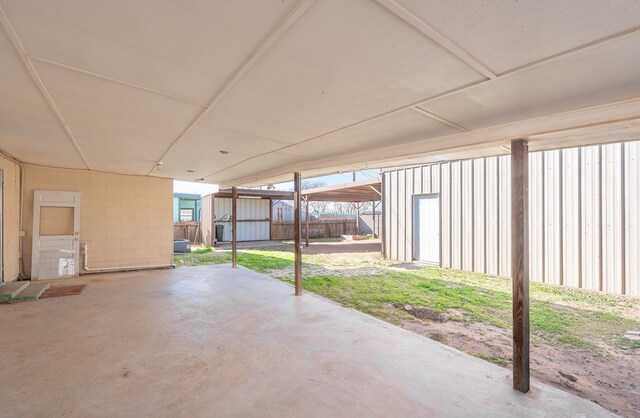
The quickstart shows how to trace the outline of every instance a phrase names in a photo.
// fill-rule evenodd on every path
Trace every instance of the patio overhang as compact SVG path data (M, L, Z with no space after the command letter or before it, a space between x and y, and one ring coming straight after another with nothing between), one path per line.
M286 180L296 171L306 178L329 173L508 153L511 139L526 138L531 150L640 138L640 24L640 3L630 0L613 2L587 1L576 7L572 2L510 2L497 4L404 0L351 1L309 0L261 1L177 5L167 2L147 7L132 2L120 5L72 0L59 7L55 2L0 1L0 46L3 74L0 84L4 102L0 110L0 148L25 163L250 187Z
M380 201L382 193L381 178L361 180L349 183L340 184L304 190L302 192L302 199L309 201L342 202L365 202Z

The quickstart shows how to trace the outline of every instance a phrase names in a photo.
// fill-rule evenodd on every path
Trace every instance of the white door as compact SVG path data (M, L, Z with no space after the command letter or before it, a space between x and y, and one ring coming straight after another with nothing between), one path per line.
M438 265L440 264L440 194L414 195L413 203L414 223L413 239L414 249L414 259Z
M80 215L80 193L75 192L49 191L35 190L34 195L32 261L31 279L47 280L51 279L68 278L76 276L79 271L79 237Z

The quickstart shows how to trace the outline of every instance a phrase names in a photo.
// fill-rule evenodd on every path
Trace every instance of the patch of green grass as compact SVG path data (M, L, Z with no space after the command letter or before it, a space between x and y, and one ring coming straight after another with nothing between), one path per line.
M212 247L206 247L202 248L199 248L191 251L191 254L202 254L209 253L213 251Z
M389 269L383 260L353 258L334 260L327 254L311 255L304 254L303 259L303 270L314 266L316 274L304 274L303 286L307 290L320 294L341 304L394 323L415 318L404 309L405 305L426 307L441 313L446 317L455 312L451 319L471 323L484 323L508 330L512 323L511 300L511 279L431 267L414 270ZM530 315L532 338L536 340L565 345L599 355L601 343L632 349L640 348L640 343L623 338L625 330L640 329L640 321L622 308L627 304L632 307L632 302L612 296L536 283L530 283ZM281 249L256 249L238 251L238 264L265 273L278 270L292 270L294 263L294 253ZM176 265L192 265L230 263L230 251L204 250L174 257ZM348 275L341 272L357 266L376 267L373 274ZM317 266L332 265L330 273L319 274ZM292 283L290 277L280 279Z
M508 359L496 356L471 352L467 354L469 354L482 359L489 362L493 363L502 367L506 366L512 362Z
M174 256L174 264L179 267L182 266L194 266L206 264L219 264L231 262L231 256L229 251L215 251L200 253L194 251L190 253L177 255Z
M271 270L281 270L293 266L294 260L294 255L290 252L274 250L243 250L238 252L238 264L259 272L267 272ZM230 263L231 261L231 251L227 250L214 250L209 247L186 254L182 254L174 256L174 263L178 266L196 266L200 265Z
M512 326L510 280L435 268L426 268L421 270L408 272L387 272L383 274L343 277L336 275L327 275L305 278L303 282L304 288L329 298L341 304L393 322L398 323L410 317L402 307L406 305L424 306L445 313L452 309L463 314L462 320L469 323L480 322L507 329ZM590 297L568 291L566 296L560 292L548 292L548 286L532 288L530 310L531 330L534 337L552 343L559 343L598 354L599 350L597 341L613 342L628 329L640 328L640 323L627 318L614 311L581 308ZM595 295L595 305L603 309L610 305L611 296ZM551 300L547 294L555 295Z
M281 270L293 266L294 262L294 254L290 252L272 250L264 251L266 250L258 251L247 250L238 253L238 264L259 272L266 272L272 270Z

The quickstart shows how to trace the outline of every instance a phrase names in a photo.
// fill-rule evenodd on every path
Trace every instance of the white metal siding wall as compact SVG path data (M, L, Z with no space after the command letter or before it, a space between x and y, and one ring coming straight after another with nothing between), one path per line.
M625 212L625 241L626 245L625 252L625 294L640 297L640 212L639 208L640 202L640 146L638 142L624 144L624 152L625 206L624 204Z
M267 199L258 199L238 198L237 203L237 214L238 218L237 227L237 241L249 241L270 240L270 222L269 218L270 208L270 201ZM232 237L232 224L231 220L232 208L232 198L215 198L214 200L216 223L224 225L224 241L231 241ZM224 222L220 219L226 219Z
M562 233L563 253L562 251L563 276L563 285L574 287L580 287L580 274L581 252L580 247L581 237L580 220L581 216L580 193L580 178L579 174L580 164L580 149L568 149L563 151L563 166L561 179L562 183L562 200L563 204L562 213L563 228Z
M486 218L487 226L486 231L487 239L486 243L487 261L487 274L498 275L498 199L498 157L493 157L485 159L486 169L486 193L487 209Z
M530 280L640 297L640 197L640 142L623 143L530 153ZM496 275L510 276L511 260L510 155L436 164L385 172L386 253L390 258L409 262L413 259L412 195L440 192L441 212L441 266Z
M212 209L213 195L208 195L201 198L201 219L200 221L202 234L203 238L203 242L209 245L213 245L215 238L215 233L213 227L213 216Z
M583 215L581 220L582 226L582 244L583 248L582 267L582 287L591 290L600 290L600 244L600 216L599 182L600 172L600 148L596 146L592 147L585 147L582 151L581 177L582 181L581 192L582 190L581 206L583 209Z

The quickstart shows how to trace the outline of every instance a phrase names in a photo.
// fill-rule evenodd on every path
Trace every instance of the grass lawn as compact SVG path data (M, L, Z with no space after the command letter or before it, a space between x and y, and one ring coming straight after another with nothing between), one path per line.
M303 285L305 289L324 296L344 306L353 308L393 323L416 319L416 313L426 308L440 315L440 320L459 321L466 324L482 323L505 329L511 328L511 279L453 270L428 267L416 270L393 269L391 262L374 257L342 257L325 254L303 255ZM637 306L637 301L597 293L532 283L530 289L531 331L534 339L541 339L550 343L559 343L586 350L596 355L603 354L601 342L634 349L640 348L640 343L623 338L626 330L640 329L640 313L636 316L630 314ZM288 283L293 283L292 276L281 273L292 273L294 256L292 252L280 249L238 250L238 264L259 272L271 274ZM174 262L179 266L227 263L231 261L231 251L204 248L185 255L176 256Z
M328 252L310 251L303 255L303 287L308 291L321 295L346 307L353 308L441 342L503 367L509 367L511 362L511 279L439 268L422 268L409 264L382 259L378 253L340 252L341 243L332 244ZM640 300L547 285L531 282L530 287L530 314L532 353L532 373L535 378L593 401L623 416L640 416L640 401L637 395L640 384L640 341L631 341L623 336L627 330L640 330ZM293 284L294 255L289 248L238 250L238 264ZM177 266L230 263L231 251L206 248L174 257ZM316 249L329 246L318 242Z

